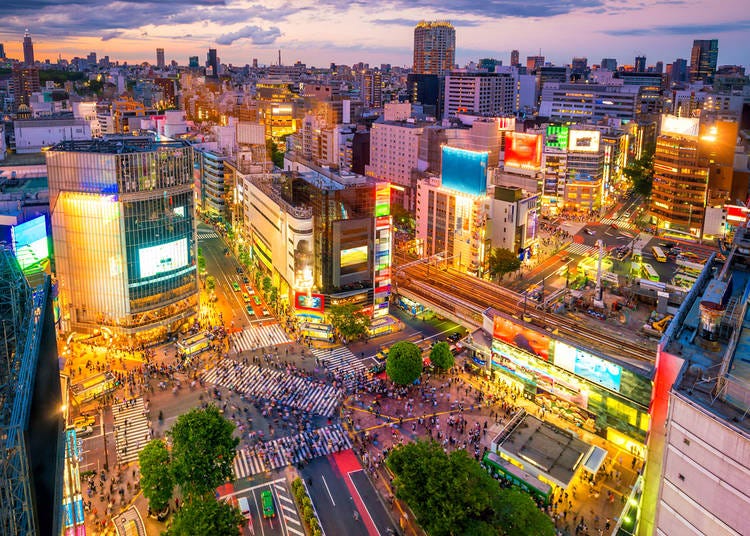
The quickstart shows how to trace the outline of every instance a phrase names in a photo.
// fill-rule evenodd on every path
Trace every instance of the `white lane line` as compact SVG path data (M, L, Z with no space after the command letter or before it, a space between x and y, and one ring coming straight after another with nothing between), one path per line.
M348 472L347 475L351 482L353 487L369 518L378 535L380 535L380 532L370 512L362 498L357 487L351 476L354 472L355 473L363 472L363 469Z
M322 475L321 477L328 493L330 499L334 507L336 506L329 488L325 479Z

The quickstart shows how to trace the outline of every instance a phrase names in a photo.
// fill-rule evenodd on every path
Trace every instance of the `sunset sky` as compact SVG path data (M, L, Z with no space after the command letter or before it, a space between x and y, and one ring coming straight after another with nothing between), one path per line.
M573 56L587 56L590 64L599 63L603 57L615 57L620 64L632 64L635 55L646 55L649 66L660 60L670 64L677 57L689 59L693 39L719 38L719 64L750 65L750 11L746 0L675 0L653 1L623 0L387 0L374 2L361 0L293 0L289 1L223 0L122 0L113 2L102 0L1 0L0 5L0 39L9 57L22 58L21 45L24 29L28 27L33 38L37 60L84 56L91 52L130 62L155 61L155 48L164 47L167 61L174 59L185 65L190 55L197 55L204 64L208 47L217 47L221 62L243 65L257 58L262 65L276 62L278 48L286 65L299 60L309 65L326 66L331 62L351 64L362 60L371 64L411 65L414 24L420 20L450 20L457 27L457 62L461 65L481 57L493 57L508 63L510 50L518 48L523 63L526 56L541 53L556 64L568 64Z

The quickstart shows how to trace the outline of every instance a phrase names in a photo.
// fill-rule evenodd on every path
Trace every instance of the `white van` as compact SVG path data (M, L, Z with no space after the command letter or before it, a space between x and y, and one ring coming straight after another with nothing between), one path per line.
M238 505L241 512L244 517L249 519L251 514L250 513L250 508L248 500L246 497L238 497Z

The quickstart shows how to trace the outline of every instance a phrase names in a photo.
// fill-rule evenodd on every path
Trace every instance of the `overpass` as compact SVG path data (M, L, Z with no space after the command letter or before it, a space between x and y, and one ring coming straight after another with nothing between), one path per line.
M424 305L439 315L459 324L471 331L482 327L483 323L482 314L483 310L475 305L464 301L459 298L445 295L439 300L435 290L418 281L410 281L408 286L398 285L394 293Z

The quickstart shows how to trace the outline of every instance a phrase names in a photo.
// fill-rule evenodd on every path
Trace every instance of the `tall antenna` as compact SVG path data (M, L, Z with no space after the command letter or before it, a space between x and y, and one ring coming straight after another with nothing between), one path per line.
M278 65L280 66L282 65L281 54L281 49L279 49L278 52Z

